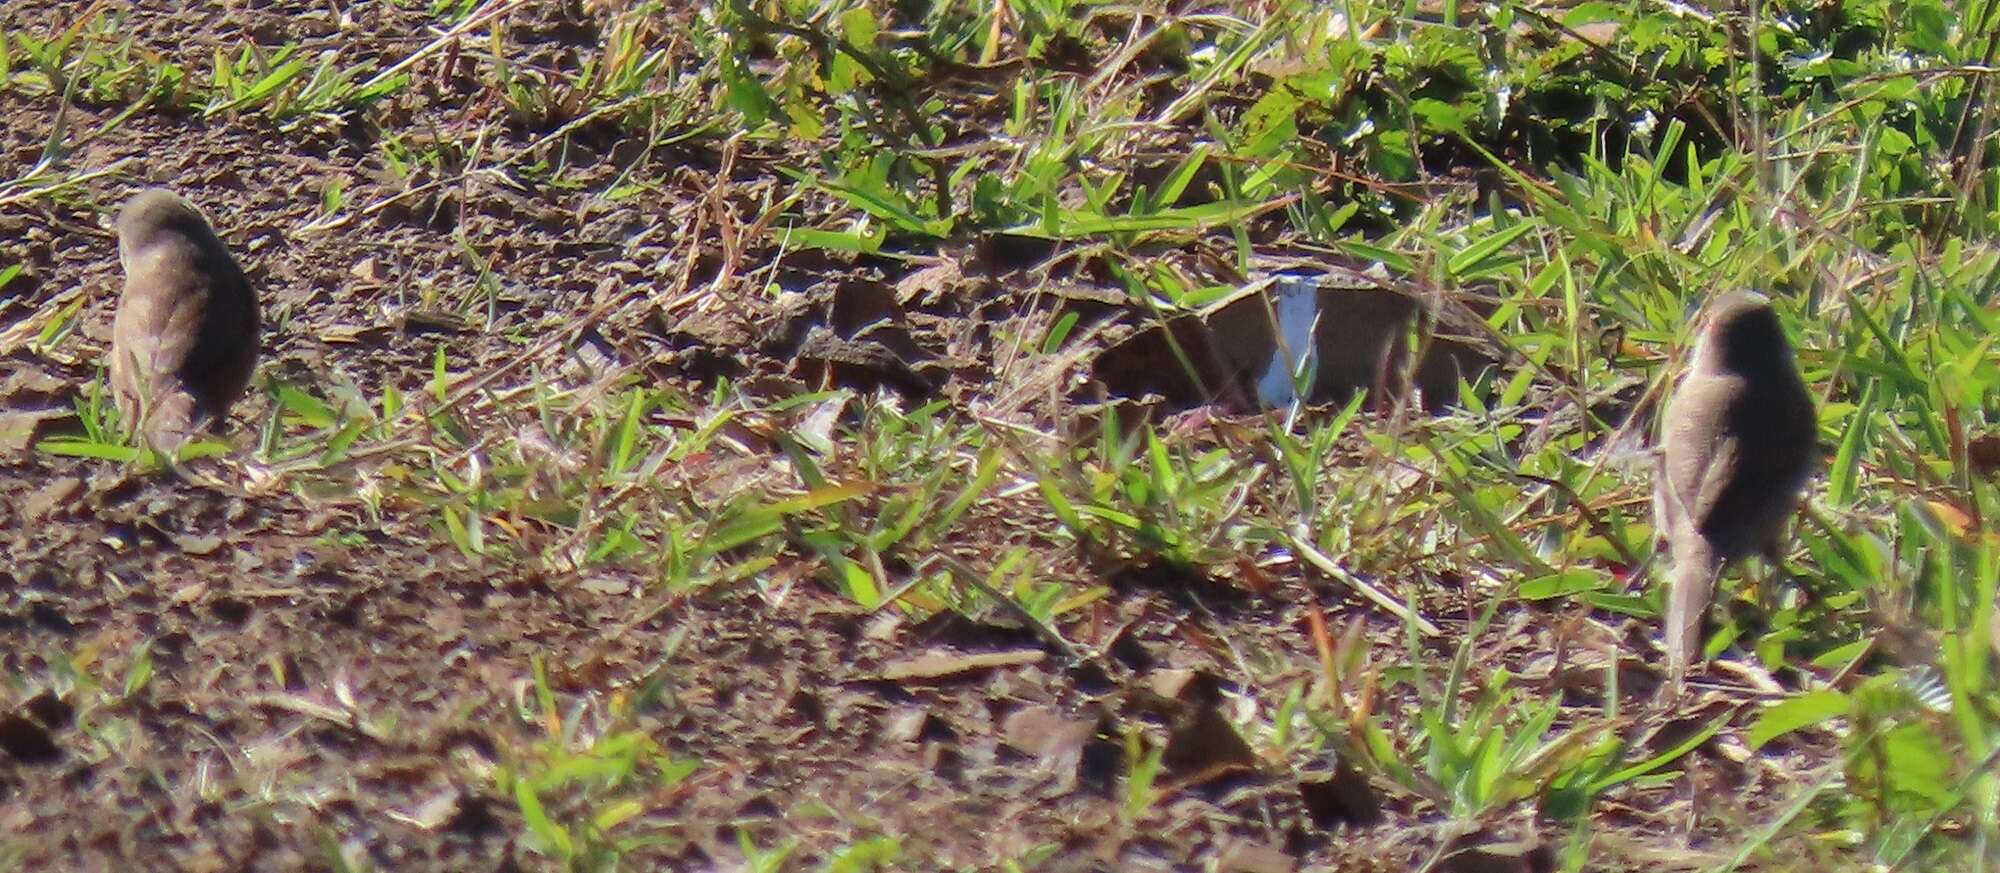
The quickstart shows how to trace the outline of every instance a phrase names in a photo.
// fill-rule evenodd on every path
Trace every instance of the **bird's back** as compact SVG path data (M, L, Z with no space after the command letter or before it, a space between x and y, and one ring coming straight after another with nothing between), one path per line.
M1675 395L1664 438L1663 474L1670 493L1660 499L1676 498L1686 524L1706 540L1716 560L1730 560L1763 550L1795 508L1810 468L1815 429L1810 397L1794 370L1756 379L1730 372L1693 374ZM1670 524L1676 514L1667 506Z
M211 251L194 239L156 238L127 257L125 288L114 323L113 385L124 395L148 398L165 415L161 425L170 428L198 425L201 419L219 417L247 385L257 350L258 314L246 278L226 252ZM179 391L188 394L185 415L170 410Z

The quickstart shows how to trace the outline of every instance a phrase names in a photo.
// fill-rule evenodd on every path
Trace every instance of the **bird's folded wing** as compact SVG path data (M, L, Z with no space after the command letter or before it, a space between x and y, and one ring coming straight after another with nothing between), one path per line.
M1734 435L1718 432L1711 442L1698 484L1693 490L1687 507L1688 516L1697 527L1707 527L1728 493L1743 486L1744 462L1744 442Z

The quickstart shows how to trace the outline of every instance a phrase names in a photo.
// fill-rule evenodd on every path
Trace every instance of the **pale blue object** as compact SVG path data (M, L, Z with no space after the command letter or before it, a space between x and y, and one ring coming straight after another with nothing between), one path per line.
M1300 370L1303 357L1304 383L1310 386L1316 359L1312 333L1319 314L1318 281L1313 276L1277 276L1273 286L1273 310L1277 320L1277 342L1270 362L1256 383L1257 398L1268 407L1286 407L1298 400L1294 387L1294 377Z

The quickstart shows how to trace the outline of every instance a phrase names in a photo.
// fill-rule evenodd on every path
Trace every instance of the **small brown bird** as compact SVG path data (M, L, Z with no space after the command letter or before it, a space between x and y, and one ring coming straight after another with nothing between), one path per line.
M1812 400L1794 362L1792 350L1767 297L1753 292L1735 292L1716 299L1708 308L1690 367L1665 408L1661 440L1663 449L1656 475L1654 505L1656 527L1673 555L1664 633L1671 682L1677 688L1698 648L1717 576L1729 563L1756 552L1778 567L1786 521L1796 510L1812 468L1817 428Z
M128 199L116 219L120 259L126 279L114 321L109 379L124 423L142 432L153 447L169 455L196 430L218 426L250 381L258 353L260 324L257 298L246 276L199 210L169 189L148 189Z

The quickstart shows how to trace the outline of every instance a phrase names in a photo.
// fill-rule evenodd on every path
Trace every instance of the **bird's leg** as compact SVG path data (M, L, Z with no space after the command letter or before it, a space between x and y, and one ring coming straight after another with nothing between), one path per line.
M1789 583L1794 581L1785 562L1785 556L1781 537L1775 536L1759 550L1765 566L1766 584L1757 586L1757 600L1760 610L1767 616L1779 607L1779 583Z

